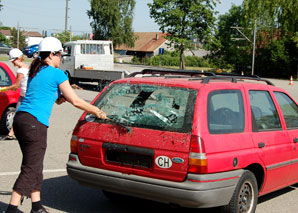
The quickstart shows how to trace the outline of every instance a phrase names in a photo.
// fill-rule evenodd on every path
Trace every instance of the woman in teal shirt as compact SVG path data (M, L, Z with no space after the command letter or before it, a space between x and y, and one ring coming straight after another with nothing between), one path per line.
M49 212L41 205L40 196L40 192L43 179L42 173L44 156L47 144L47 129L49 125L49 120L54 103L60 104L67 101L78 108L93 114L97 117L102 119L106 119L106 114L98 108L86 102L77 96L70 85L67 77L62 70L58 69L63 51L62 45L60 41L53 37L47 37L42 40L39 45L39 57L34 60L30 66L28 83L26 95L14 118L13 127L21 149L23 156L21 172L14 185L12 194L9 205L6 211L8 213L13 212L17 212L17 208L20 203L23 196L31 197L32 205L31 213L44 213Z

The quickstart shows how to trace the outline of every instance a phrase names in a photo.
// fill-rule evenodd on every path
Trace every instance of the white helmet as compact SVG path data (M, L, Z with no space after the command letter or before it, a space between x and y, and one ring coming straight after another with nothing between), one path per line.
M60 41L57 38L53 37L47 37L43 39L39 44L39 48L38 52L59 52L63 51L62 45Z
M9 61L13 61L19 58L23 55L22 51L16 48L14 48L10 50L9 55Z

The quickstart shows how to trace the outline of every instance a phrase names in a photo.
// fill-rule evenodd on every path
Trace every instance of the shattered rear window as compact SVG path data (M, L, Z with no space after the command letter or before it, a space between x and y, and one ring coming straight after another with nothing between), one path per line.
M113 121L123 125L130 126L168 131L185 132L191 131L192 125L194 106L197 91L191 89L141 84L114 84L103 94L96 100L94 105L98 107L106 113L108 117L112 119ZM98 122L105 122L109 123L111 121L105 121L98 119Z

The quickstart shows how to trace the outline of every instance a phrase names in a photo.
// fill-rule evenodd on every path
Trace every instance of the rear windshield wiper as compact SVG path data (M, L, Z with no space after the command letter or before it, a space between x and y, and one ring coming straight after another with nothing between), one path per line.
M128 125L122 124L124 123L118 120L109 118L108 120L107 118L107 121L120 126L126 129L129 134L131 131L131 127L126 126Z
M124 124L123 125L123 121L118 120L120 119L115 119L114 116L106 116L109 118L105 120L103 119L97 118L96 116L92 114L88 114L85 118L86 121L91 122L95 121L96 120L100 120L109 122L120 126L126 129L128 133L129 132L130 133L131 132L131 128Z

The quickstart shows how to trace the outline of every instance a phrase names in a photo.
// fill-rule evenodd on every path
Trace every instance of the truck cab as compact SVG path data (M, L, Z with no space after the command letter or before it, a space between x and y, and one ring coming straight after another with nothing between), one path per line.
M81 80L84 79L97 79L96 71L108 71L114 69L114 63L113 46L112 41L92 40L79 40L65 43L63 47L66 54L63 57L60 67L61 69L66 71L71 79Z

